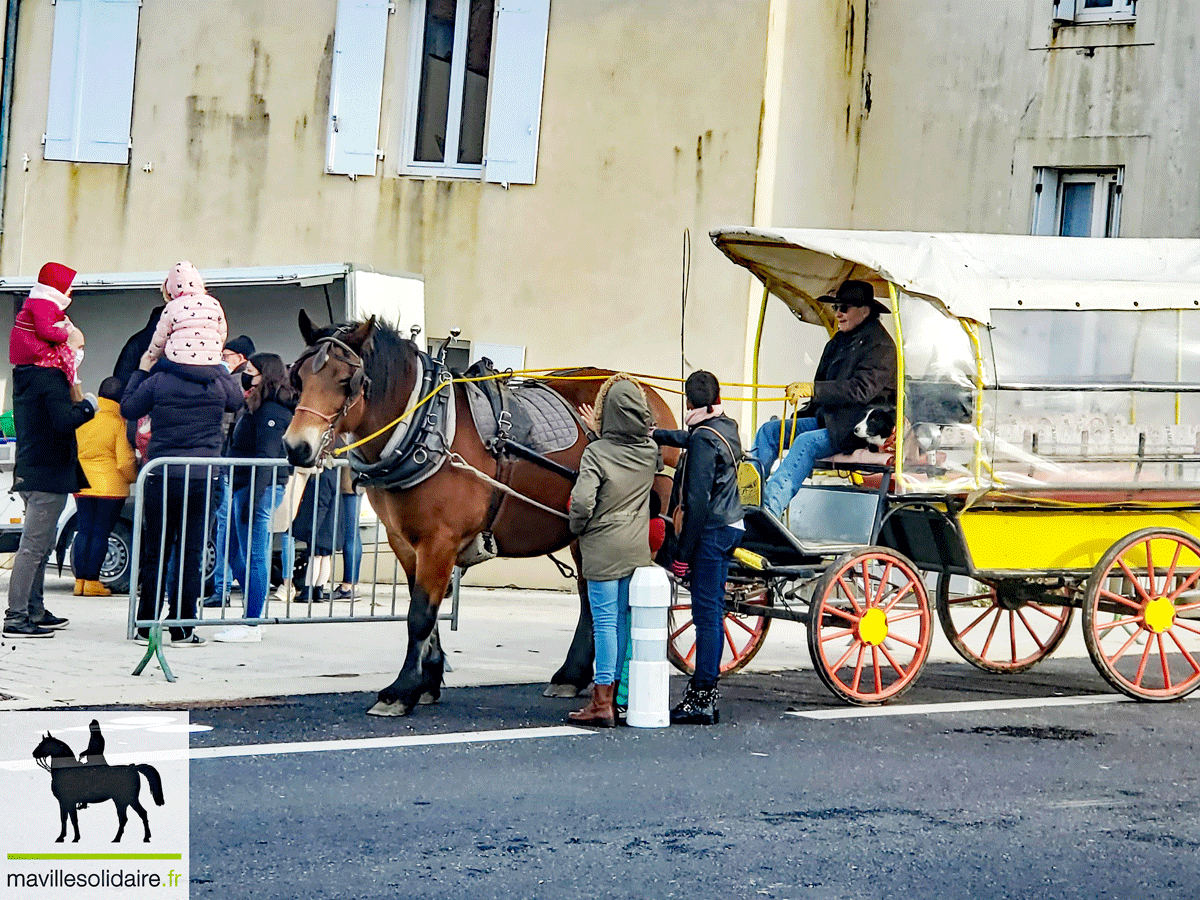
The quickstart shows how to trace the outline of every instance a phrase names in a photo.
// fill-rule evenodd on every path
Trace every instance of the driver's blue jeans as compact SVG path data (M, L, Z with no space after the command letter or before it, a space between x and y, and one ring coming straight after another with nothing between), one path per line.
M812 473L816 461L834 453L827 430L820 427L817 418L800 418L796 420L795 436L792 440L792 422L771 421L760 427L755 438L753 455L761 472L765 474L780 451L781 429L783 433L782 447L790 447L776 471L765 482L762 492L762 506L776 517L781 515L802 484Z

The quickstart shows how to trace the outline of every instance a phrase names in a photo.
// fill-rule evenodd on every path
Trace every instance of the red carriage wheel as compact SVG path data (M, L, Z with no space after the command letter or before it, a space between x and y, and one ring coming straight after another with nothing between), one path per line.
M931 646L932 613L924 584L913 564L896 551L874 547L843 555L826 570L817 583L811 600L808 639L812 662L824 684L837 696L854 705L873 705L896 699L912 686L924 665Z
M722 623L724 637L720 672L722 676L739 671L750 662L759 650L768 631L771 620L764 616L727 612ZM668 624L668 658L675 667L689 676L694 674L696 641L689 594L680 591L670 606ZM727 597L750 605L768 607L773 604L769 589L763 585L731 586L727 590Z
M1119 691L1135 699L1161 701L1183 698L1200 686L1200 543L1191 535L1174 529L1143 529L1116 542L1096 565L1086 584L1083 605L1084 640L1094 664L1106 680Z
M1068 633L1075 612L1072 607L1043 604L1020 596L1021 585L1002 586L999 595L995 587L959 577L966 591L952 590L952 576L944 573L938 576L936 602L937 613L946 637L961 657L982 670L997 673L1016 673L1026 671L1053 653Z

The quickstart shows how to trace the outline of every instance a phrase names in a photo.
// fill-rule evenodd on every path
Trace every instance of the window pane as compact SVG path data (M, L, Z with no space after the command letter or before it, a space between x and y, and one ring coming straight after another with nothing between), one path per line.
M1084 9L1101 8L1112 8L1114 0L1085 0L1084 5Z
M458 163L482 164L482 157L493 23L494 17L494 0L471 0L466 53L466 68L464 84Z
M417 115L414 161L444 163L446 152L446 135L455 22L456 0L427 0L424 31L424 43Z
M1065 182L1062 186L1062 210L1060 235L1065 236L1090 236L1095 182Z

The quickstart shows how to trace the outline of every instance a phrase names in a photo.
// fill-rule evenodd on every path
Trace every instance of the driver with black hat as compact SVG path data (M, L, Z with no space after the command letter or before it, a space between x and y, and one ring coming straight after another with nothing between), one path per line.
M787 387L787 395L794 403L805 397L810 401L796 412L794 425L773 420L758 428L751 459L764 477L780 450L781 430L784 448L792 444L775 473L767 480L762 492L762 507L778 518L811 472L816 461L836 453L848 452L865 445L854 433L854 428L872 406L894 407L897 377L896 345L879 320L879 314L889 310L875 298L872 286L864 281L848 280L839 287L836 296L821 298L832 305L838 329L824 349L812 382L794 382Z

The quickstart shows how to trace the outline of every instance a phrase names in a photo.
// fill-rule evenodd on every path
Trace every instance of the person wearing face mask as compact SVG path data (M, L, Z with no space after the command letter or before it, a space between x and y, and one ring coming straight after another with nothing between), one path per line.
M274 511L283 501L291 466L281 465L274 467L235 466L232 478L232 519L238 551L237 559L245 561L240 577L244 586L245 618L260 618L264 612L269 586L271 551L271 524ZM283 438L293 416L297 398L282 359L277 354L261 353L251 357L241 375L246 394L246 407L235 425L229 453L235 458L280 459L286 455ZM213 639L219 642L261 642L261 630L256 626L239 625L218 633ZM284 547L285 562L290 555Z
M781 448L791 447L775 472L769 476L762 492L762 507L778 518L813 470L816 460L865 446L854 434L854 428L871 406L895 406L897 375L896 345L879 320L879 315L889 310L875 298L871 284L851 279L839 286L836 297L824 298L831 303L838 329L824 349L812 382L796 382L788 386L787 395L795 404L806 397L810 401L798 410L793 422L769 421L758 429L751 456L761 476L766 477Z
M210 531L218 562L213 578L214 584L213 593L204 599L203 606L210 608L218 608L228 604L228 597L237 573L245 569L245 561L238 556L238 548L228 531L232 493L228 471L219 469L214 480L213 518ZM255 354L256 348L251 338L243 334L226 341L220 355L220 364L242 387L244 394L248 395L253 376L246 373L249 359ZM222 424L222 456L231 456L230 447L236 417L231 414L226 416Z

